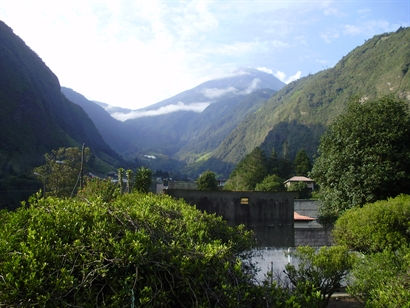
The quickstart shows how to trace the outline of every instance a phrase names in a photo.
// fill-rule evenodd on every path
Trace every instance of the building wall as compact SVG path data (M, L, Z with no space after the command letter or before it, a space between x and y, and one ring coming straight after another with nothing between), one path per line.
M295 199L294 202L294 211L302 215L307 216L314 218L318 218L318 208L320 203L318 200L302 199Z
M295 228L295 246L307 246L305 245L316 247L324 246L328 246L332 245L331 230L326 229L322 227L320 228L309 228L311 227L303 228Z
M181 190L169 189L168 194L176 198L182 198L187 202L195 206L200 210L220 215L232 225L244 224L255 232L258 244L258 246L277 247L285 247L294 246L293 206L293 200L297 194L285 192L279 193L253 192L211 192L187 190ZM247 204L244 204L247 199Z
M327 246L332 244L331 230L325 228L315 220L310 222L295 222L294 226L295 230L295 246L309 245L310 246ZM318 209L320 204L321 203L317 200L294 199L294 211L302 215L308 216L314 218L318 218Z

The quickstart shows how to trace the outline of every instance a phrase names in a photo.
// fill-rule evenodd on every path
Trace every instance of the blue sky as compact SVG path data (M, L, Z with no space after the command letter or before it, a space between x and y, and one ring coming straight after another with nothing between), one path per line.
M334 66L343 56L375 35L396 30L401 26L410 27L410 0L372 1L317 0L303 1L257 1L243 0L197 1L121 0L76 0L66 1L44 0L0 0L0 19L10 26L44 61L59 78L61 85L72 88L92 100L97 100L113 105L135 109L152 104L195 86L207 80L232 74L238 68L251 67L270 72L285 82Z

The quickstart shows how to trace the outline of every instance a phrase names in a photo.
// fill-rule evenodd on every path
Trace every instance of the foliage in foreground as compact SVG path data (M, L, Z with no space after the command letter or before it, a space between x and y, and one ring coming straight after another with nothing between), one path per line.
M319 185L321 189L320 197L322 202L321 215L337 218L345 210L355 206L361 206L366 203L393 197L401 193L410 193L410 116L408 110L408 105L404 102L389 96L377 100L364 102L359 100L350 103L346 112L338 117L323 136L318 150L319 155L314 164L311 175Z
M363 208L355 208L347 211L335 222L334 237L336 243L347 245L351 248L363 253L353 267L348 283L348 292L360 300L368 307L410 307L410 287L409 283L410 253L409 241L410 221L410 195L401 195L394 198L365 205Z
M409 279L410 259L410 249L407 247L394 252L389 250L368 255L363 255L355 265L351 273L351 277L348 287L348 292L357 298L368 307L398 307L396 308L410 307L410 283Z
M369 253L380 252L386 249L395 251L401 247L408 245L409 241L410 223L410 195L401 195L390 199L367 204L361 208L354 208L347 211L337 220L333 232L333 238L339 244L346 245L351 249L365 253Z
M88 202L77 199L35 198L15 212L3 212L1 216L0 247L0 303L11 306L64 306L68 305L87 306L128 306L133 303L139 306L222 306L227 307L247 302L250 277L240 261L239 254L250 248L252 242L250 233L242 228L229 227L221 218L202 213L181 201L176 201L168 197L134 193L120 196L111 203L103 202L101 198L88 198Z
M316 290L319 294L319 297L316 301L317 307L326 307L332 294L341 286L341 282L353 265L355 261L355 256L349 252L345 246L320 247L317 251L315 248L307 246L300 246L291 255L298 260L297 265L287 264L285 272L290 281L297 290L300 289L310 290L309 294Z

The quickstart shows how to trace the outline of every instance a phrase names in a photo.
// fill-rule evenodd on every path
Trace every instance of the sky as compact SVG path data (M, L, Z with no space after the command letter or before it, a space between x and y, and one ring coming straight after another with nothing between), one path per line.
M256 68L272 74L287 83L299 78L334 66L343 56L375 35L410 26L410 0L371 1L351 0L270 1L254 0L185 1L169 0L73 0L67 1L45 0L0 0L0 19L4 22L34 50L57 76L62 86L69 87L90 99L125 108L137 109L153 104L196 86L204 81L229 75L241 68Z

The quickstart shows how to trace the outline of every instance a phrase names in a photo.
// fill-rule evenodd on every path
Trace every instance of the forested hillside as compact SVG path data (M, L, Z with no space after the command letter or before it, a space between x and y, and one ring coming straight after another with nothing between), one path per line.
M94 162L100 165L114 164L120 160L118 155L108 147L87 115L80 107L67 100L61 93L59 82L57 78L37 55L4 23L0 21L0 164L0 189L2 196L2 202L6 202L8 195L27 194L37 186L32 178L32 169L43 162L43 155L53 149L63 146L80 146L84 143L91 148L96 158Z
M306 150L310 156L315 154L319 141L320 136L333 119L343 111L352 97L359 97L362 101L390 94L410 102L410 28L401 28L395 32L378 35L358 47L340 60L335 67L320 72L303 78L288 85L271 98L264 106L248 117L229 135L212 155L212 161L233 164L237 163L258 145L267 152L271 152L274 148L277 153L293 159L297 151L302 148Z

